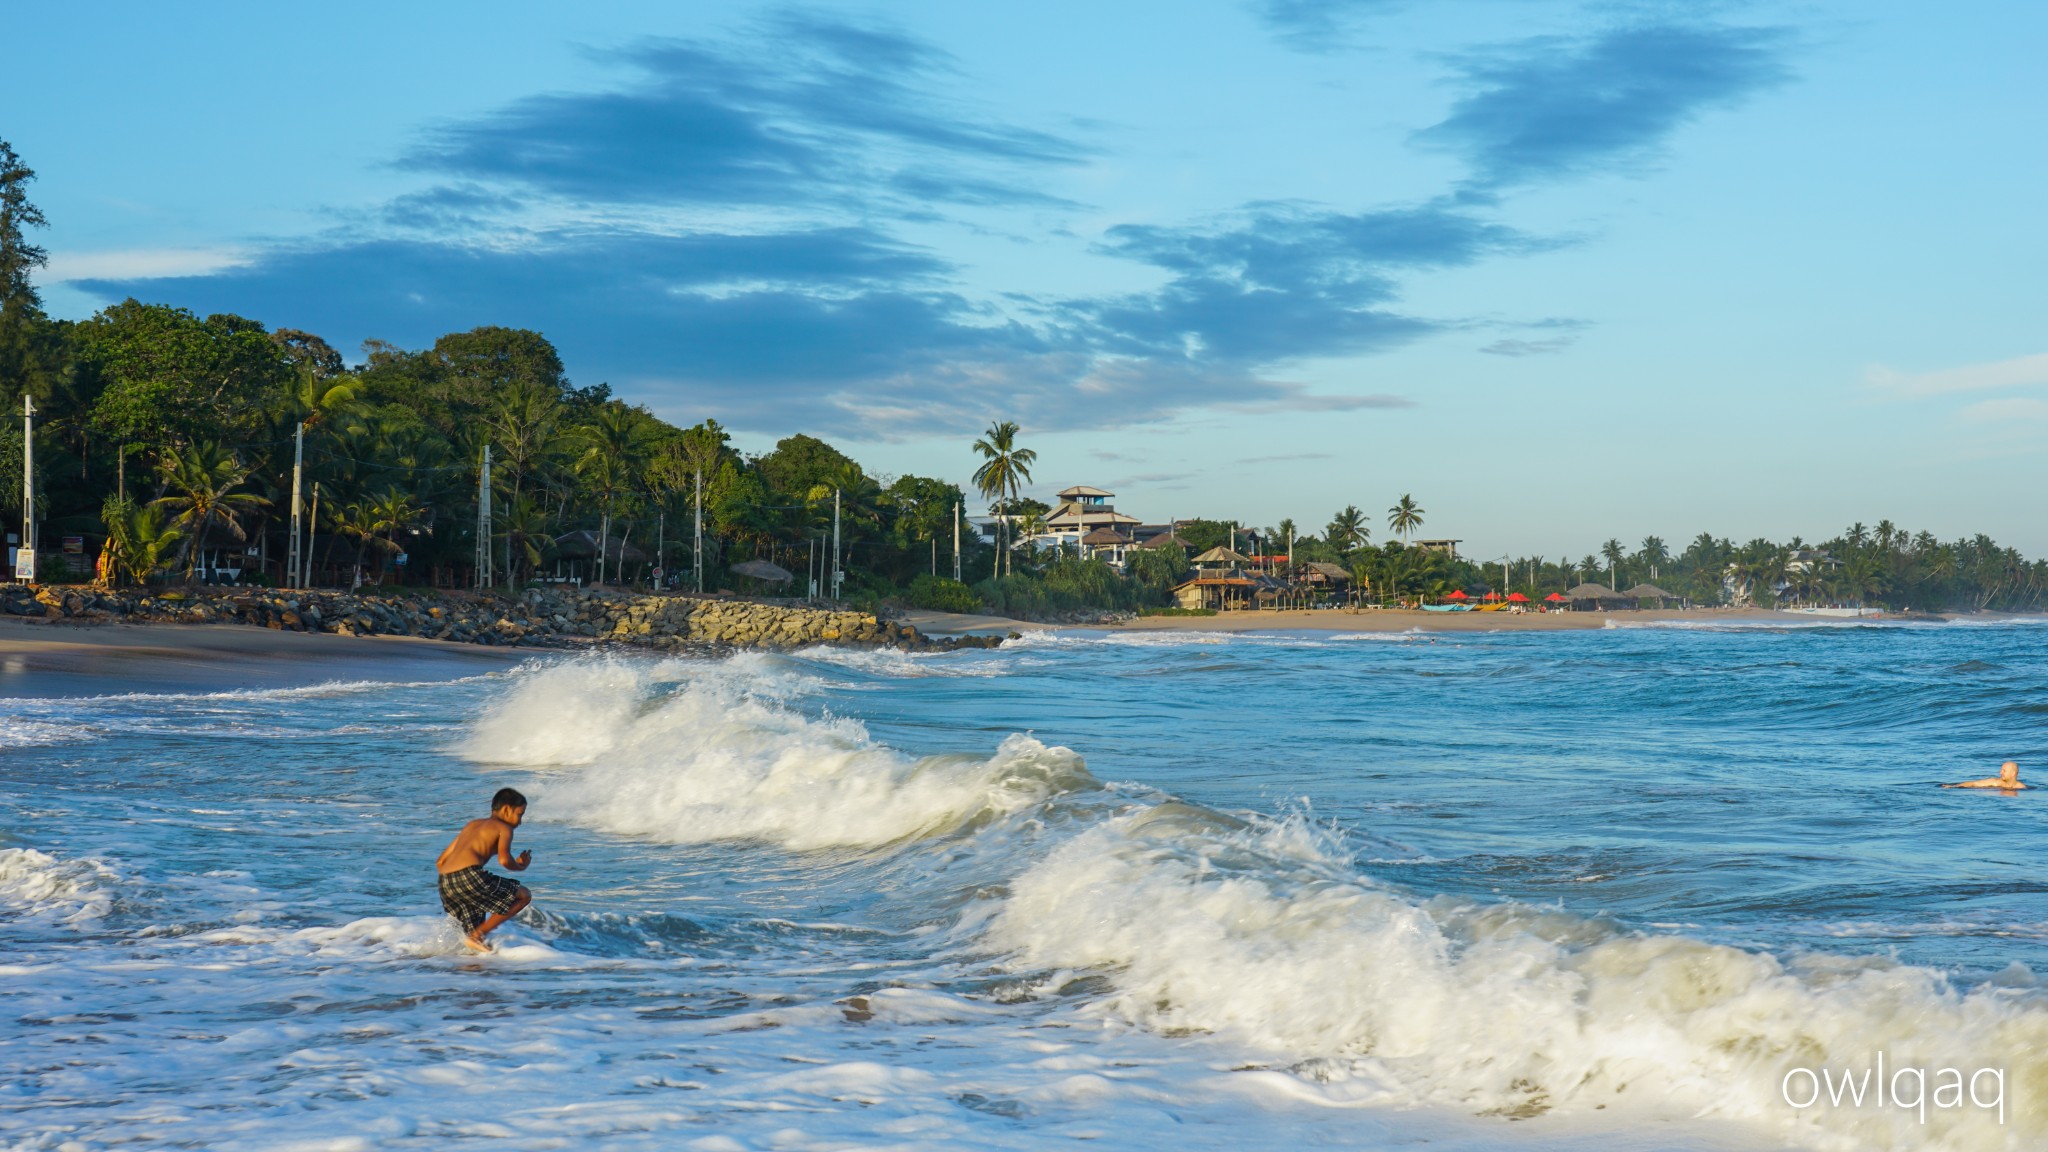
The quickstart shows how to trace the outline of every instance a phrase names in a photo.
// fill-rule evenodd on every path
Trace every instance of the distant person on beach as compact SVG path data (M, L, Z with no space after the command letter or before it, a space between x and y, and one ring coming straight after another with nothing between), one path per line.
M1964 782L1941 785L1945 788L1991 788L2007 790L2024 789L2028 787L2018 779L2018 764L2014 761L2006 761L2001 766L1998 776Z
M510 853L514 832L521 823L528 804L522 793L508 787L499 789L491 801L491 816L467 822L437 860L441 901L446 912L457 920L463 931L463 945L479 954L493 951L483 938L529 905L532 897L528 889L512 880L487 871L483 865L494 855L507 871L524 871L530 863L531 851L522 851L515 859Z

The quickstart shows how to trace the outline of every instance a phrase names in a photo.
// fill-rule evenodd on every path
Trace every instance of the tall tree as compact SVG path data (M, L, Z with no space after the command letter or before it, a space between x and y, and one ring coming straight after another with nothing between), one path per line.
M1625 556L1624 547L1618 539L1611 538L1601 546L1601 554L1607 561L1610 586L1619 587L1618 565Z
M237 542L248 538L240 517L266 507L269 502L257 495L237 491L249 477L249 469L229 450L212 441L190 444L165 456L161 469L169 494L153 502L158 506L177 513L174 523L184 533L181 551L186 581L190 581L213 528L221 527Z
M1003 513L1007 503L1016 500L1022 483L1031 480L1030 470L1036 460L1035 450L1016 447L1016 437L1021 428L1013 420L991 424L982 438L973 443L973 451L985 460L973 473L972 479L981 494L996 503L999 536L1006 536L1007 523ZM1006 539L997 555L1007 571L1013 571L1013 559L1006 560L1009 550Z
M107 382L91 413L94 426L119 441L173 447L216 437L252 439L266 407L284 391L282 384L292 376L288 360L259 323L227 313L201 318L188 310L129 300L106 309L81 326L85 349Z
M650 418L644 413L616 400L601 407L594 422L576 429L582 449L574 469L600 503L601 513L597 573L598 584L603 584L607 572L611 523L620 500L637 491L642 481L648 447L645 424ZM623 545L620 558L623 564Z
M1365 514L1354 505L1347 505L1333 516L1325 530L1325 540L1340 551L1348 551L1364 543L1369 537Z
M1403 494L1394 506L1388 510L1388 519L1389 529L1401 536L1404 544L1415 529L1422 527L1425 510L1408 494Z
M47 251L27 240L26 229L47 227L45 216L27 197L27 185L35 179L35 172L22 163L8 142L0 139L0 397L13 398L24 390L46 325L39 296L32 281L32 274L47 263Z

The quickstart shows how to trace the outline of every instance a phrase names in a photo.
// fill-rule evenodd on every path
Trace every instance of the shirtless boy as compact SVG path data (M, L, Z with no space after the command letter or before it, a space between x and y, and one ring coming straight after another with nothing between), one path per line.
M1946 788L1992 788L2008 790L2024 789L2028 787L2018 779L2018 764L2014 761L2006 761L2001 766L1999 776L1964 782L1941 785Z
M467 822L437 860L440 896L444 909L457 920L464 932L463 942L472 952L489 953L493 949L482 939L530 904L531 894L523 885L485 870L484 863L495 855L502 866L512 872L524 871L530 863L531 851L522 851L515 859L510 852L514 831L521 823L528 804L524 796L513 788L500 788L491 801L492 816Z

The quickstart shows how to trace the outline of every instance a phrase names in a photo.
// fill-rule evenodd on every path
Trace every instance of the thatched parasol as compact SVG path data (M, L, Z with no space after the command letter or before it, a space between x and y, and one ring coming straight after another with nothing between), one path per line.
M793 573L771 562L760 560L749 560L732 566L731 570L733 574L757 579L772 583L784 583L793 580Z
M1628 597L1604 585L1593 583L1583 583L1568 590L1566 596L1574 600L1620 600Z
M1217 564L1224 563L1241 564L1251 562L1249 558L1227 547L1219 545L1193 558L1193 564Z

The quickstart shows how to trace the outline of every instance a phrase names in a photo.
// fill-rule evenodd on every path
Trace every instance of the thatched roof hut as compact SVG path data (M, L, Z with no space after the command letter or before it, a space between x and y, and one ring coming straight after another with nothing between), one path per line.
M793 580L793 573L769 561L755 559L733 565L730 570L733 574L757 579L771 583L785 583Z
M1251 559L1225 546L1219 545L1193 558L1192 562L1199 565L1242 564L1249 563Z
M1628 598L1640 600L1645 599L1677 599L1676 595L1646 582L1632 587L1622 594Z
M598 537L596 532L588 529L571 532L555 538L553 542L558 555L565 558L580 559L596 557L598 549ZM638 563L647 561L650 557L648 553L614 536L606 541L606 558L609 563L631 562Z
M1583 583L1568 590L1565 595L1575 601L1611 601L1627 599L1626 595L1618 592L1607 586L1595 583Z

